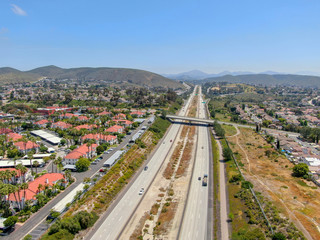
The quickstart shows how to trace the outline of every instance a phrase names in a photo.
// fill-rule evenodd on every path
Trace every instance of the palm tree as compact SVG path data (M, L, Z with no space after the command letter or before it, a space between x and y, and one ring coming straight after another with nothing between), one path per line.
M31 150L28 154L28 159L30 160L31 174L33 173L32 163L33 155L32 151Z
M29 187L29 184L27 183L22 183L21 186L21 188L24 192L24 198L23 196L24 201L23 206L24 204L23 208L24 208L26 200L25 197L26 199L26 191Z
M26 148L28 141L28 140L24 135L23 138L20 140L22 141L24 145L24 150L26 156L27 153L27 149Z
M70 182L71 178L71 171L68 169L67 169L64 174L65 177L68 182Z
M37 173L37 169L39 166L40 165L38 161L34 161L33 164L33 165L36 169L36 175Z

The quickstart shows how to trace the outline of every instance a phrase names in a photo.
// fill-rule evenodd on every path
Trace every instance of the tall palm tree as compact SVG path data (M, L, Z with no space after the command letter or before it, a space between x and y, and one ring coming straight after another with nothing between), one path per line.
M28 141L28 140L24 135L21 140L22 141L24 145L24 150L26 156L27 153L27 149L26 148Z
M33 155L32 151L31 150L28 154L28 158L30 161L31 175L33 172L32 163Z
M33 164L33 165L36 169L36 175L37 173L37 169L39 166L40 165L38 161L34 161Z
M29 187L29 184L27 183L22 183L21 186L22 191L23 189L24 195L23 200L24 198L23 208L24 208L26 200L26 191Z

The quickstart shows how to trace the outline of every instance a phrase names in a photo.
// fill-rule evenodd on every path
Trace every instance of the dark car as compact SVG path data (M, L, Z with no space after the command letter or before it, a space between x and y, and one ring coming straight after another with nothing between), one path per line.
M145 172L148 168L148 166L145 166L144 168Z

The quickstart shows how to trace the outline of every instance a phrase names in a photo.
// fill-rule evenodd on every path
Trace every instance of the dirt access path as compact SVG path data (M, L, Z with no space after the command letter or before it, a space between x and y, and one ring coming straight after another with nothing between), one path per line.
M228 137L232 150L236 153L240 154L241 158L245 160L243 173L254 185L256 190L260 191L267 197L272 200L274 204L282 210L281 212L287 216L303 233L308 240L316 239L320 239L320 218L318 213L320 212L320 191L312 184L308 185L309 183L291 176L293 164L283 156L279 156L275 159L271 159L266 156L265 151L272 150L268 146L263 138L252 130L242 128L241 130L236 126L237 132L235 135Z

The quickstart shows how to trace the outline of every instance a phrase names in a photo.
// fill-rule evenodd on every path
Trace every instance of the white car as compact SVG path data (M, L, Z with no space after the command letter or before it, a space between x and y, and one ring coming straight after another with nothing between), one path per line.
M144 192L144 188L141 188L140 192L139 190L139 195L142 195Z

